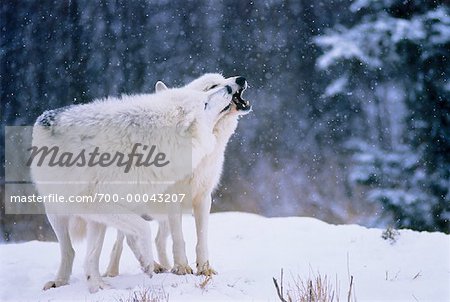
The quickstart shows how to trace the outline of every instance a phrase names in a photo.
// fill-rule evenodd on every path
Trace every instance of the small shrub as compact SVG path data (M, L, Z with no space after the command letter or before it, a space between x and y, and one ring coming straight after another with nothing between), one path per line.
M381 237L383 238L381 239L387 240L392 244L396 243L397 240L400 235L399 231L392 227L388 227L387 229L383 231Z

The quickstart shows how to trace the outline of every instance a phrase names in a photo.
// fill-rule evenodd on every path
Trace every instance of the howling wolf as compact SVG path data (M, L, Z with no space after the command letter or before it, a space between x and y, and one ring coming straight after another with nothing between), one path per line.
M220 118L214 127L213 132L216 139L214 150L203 159L192 175L178 184L182 186L188 183L192 189L193 207L197 232L196 262L197 268L197 274L206 275L216 274L209 263L207 239L208 233L208 218L211 206L211 195L220 180L224 158L225 149L229 139L236 129L239 117L250 112L251 107L248 102L242 99L242 93L248 85L244 77L235 77L225 78L219 74L206 74L185 86L200 91L207 91L236 82L242 87L242 91L240 91L233 96L233 100L227 113ZM193 272L189 266L185 250L185 244L182 236L180 218L170 221L170 229L173 234L173 249L174 265L171 272L178 274L184 274ZM169 232L169 226L166 219L149 214L159 220L159 227L156 239L156 246L160 265L155 262L155 272L163 271L170 266L166 251L166 243ZM117 276L119 272L119 262L123 246L124 234L118 230L117 238L112 250L109 264L105 275L111 277ZM164 83L160 81L154 86L157 93L168 89ZM132 244L128 245L133 248Z

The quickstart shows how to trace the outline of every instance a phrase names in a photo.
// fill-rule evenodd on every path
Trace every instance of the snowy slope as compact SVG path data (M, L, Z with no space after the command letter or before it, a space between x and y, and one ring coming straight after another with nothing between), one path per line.
M202 289L200 285L205 277L162 274L149 278L143 274L128 247L124 248L124 256L121 263L121 273L117 278L105 278L115 289L101 291L95 294L89 294L82 274L82 262L84 255L84 246L78 245L71 285L43 292L41 288L45 282L53 278L59 261L59 251L57 243L31 242L16 244L0 245L0 301L56 301L63 300L92 301L116 301L129 296L131 290L146 287L157 289L162 287L169 296L169 301L207 301L221 300L278 301L271 277L279 279L280 269L284 268L285 287L293 276L309 277L313 272L327 275L332 281L339 278L341 301L346 301L348 285L348 270L354 277L354 290L358 301L450 301L450 236L440 233L415 232L408 230L401 231L396 244L381 239L382 230L350 225L335 226L310 218L264 218L256 215L240 213L211 214L210 227L210 251L212 264L219 273ZM194 268L194 220L187 215L184 219L188 257ZM101 260L101 267L105 269L116 232L109 229ZM152 224L153 234L156 230L156 225Z

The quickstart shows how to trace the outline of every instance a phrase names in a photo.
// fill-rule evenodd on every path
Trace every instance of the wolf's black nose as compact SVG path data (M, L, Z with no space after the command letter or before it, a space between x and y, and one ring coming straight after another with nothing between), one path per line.
M246 81L247 80L243 77L237 77L235 81L236 83L237 84L242 87L245 85Z

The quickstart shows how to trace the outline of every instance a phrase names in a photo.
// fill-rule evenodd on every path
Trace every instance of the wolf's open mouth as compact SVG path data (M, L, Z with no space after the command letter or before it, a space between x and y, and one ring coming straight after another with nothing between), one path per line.
M233 94L232 99L237 108L237 110L247 111L251 109L251 107L250 103L242 98L242 94L245 89L246 88L241 88L243 89L239 89L236 93Z

